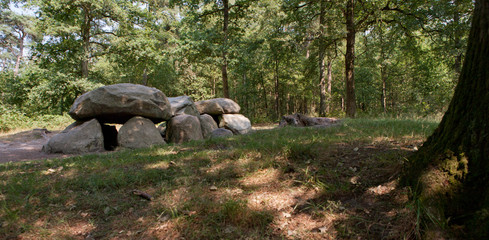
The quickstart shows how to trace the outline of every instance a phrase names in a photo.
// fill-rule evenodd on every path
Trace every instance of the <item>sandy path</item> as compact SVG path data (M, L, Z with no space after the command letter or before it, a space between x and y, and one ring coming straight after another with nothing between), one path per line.
M47 132L41 129L36 129L34 130L26 131L10 134L0 136L0 163L34 160L38 160L52 158L61 158L70 156L71 155L59 154L47 154L41 151L43 145L47 142L50 137L54 136L58 132Z

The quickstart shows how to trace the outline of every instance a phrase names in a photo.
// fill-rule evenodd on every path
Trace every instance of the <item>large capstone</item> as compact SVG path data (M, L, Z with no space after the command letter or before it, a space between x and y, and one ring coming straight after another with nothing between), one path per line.
M171 111L173 116L186 114L189 115L199 116L200 114L196 107L196 106L191 97L187 96L181 96L177 97L169 97L168 99L171 105Z
M220 116L220 120L219 127L221 128L225 128L230 130L236 135L249 133L252 129L251 123L249 119L244 116L240 114L224 114Z
M70 125L64 130L60 133L54 136L43 146L42 150L47 153L58 153L73 154L82 153L104 151L104 139L101 124L95 119L85 122L76 122Z
M155 145L161 145L166 144L159 131L156 127L153 122L148 119L139 116L132 118L128 121L119 129L118 138L118 142L119 146L132 149L149 147Z
M213 131L218 128L217 124L214 120L213 117L207 114L202 114L204 115L199 115L200 125L201 123L202 134L204 138L209 138L212 131Z
M240 107L237 103L230 99L224 98L214 98L216 99L205 100L196 102L195 104L199 112L202 114L218 115L223 114L234 114L239 113L240 109Z
M73 119L82 121L93 118L97 118L101 123L117 123L122 124L136 116L141 116L147 118L156 123L170 119L172 115L170 104L164 93L157 89L140 85L125 83L105 86L86 93L76 99L69 112L70 115Z
M167 124L166 133L166 137L167 141L178 144L186 142L193 140L199 140L203 139L202 131L200 122L198 117L190 115L179 115L172 118Z

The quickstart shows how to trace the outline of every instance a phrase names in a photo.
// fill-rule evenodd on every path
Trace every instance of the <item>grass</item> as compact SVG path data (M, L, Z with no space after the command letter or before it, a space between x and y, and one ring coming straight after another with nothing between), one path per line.
M345 120L341 126L330 128L289 128L262 130L251 134L222 139L215 139L132 151L126 150L61 159L1 164L0 169L0 239L83 239L91 237L97 239L348 239L356 238L377 239L410 239L416 234L416 212L407 199L408 190L397 187L396 181L404 159L436 128L437 123L409 120L359 120ZM152 201L148 201L134 194L133 189L152 195Z
M45 128L51 130L61 130L68 125L74 121L68 114L60 115L41 115L33 117L29 117L19 112L2 112L0 108L0 136L9 134L13 132L18 132L24 130L31 130L34 128Z

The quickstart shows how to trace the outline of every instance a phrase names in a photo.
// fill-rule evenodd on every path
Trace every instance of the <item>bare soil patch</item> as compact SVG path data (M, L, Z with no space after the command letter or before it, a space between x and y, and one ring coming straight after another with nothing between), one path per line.
M54 158L60 158L72 156L67 154L47 154L41 151L44 144L53 136L60 131L48 131L44 129L35 129L14 133L0 135L0 163L35 160Z

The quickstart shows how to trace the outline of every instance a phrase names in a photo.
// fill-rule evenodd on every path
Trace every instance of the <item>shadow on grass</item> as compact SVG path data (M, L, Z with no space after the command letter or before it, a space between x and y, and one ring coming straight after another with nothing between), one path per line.
M399 144L390 142L375 143L368 139L350 135L351 131L344 127L332 129L274 129L231 138L193 142L177 146L172 145L135 151L123 151L102 155L91 155L60 160L0 165L0 211L1 223L0 238L11 239L21 238L32 239L178 239L286 239L293 238L306 239L365 238L369 239L411 237L413 214L406 206L405 190L396 188L395 182L403 159L410 151ZM152 200L148 201L132 193L133 189L152 195Z

